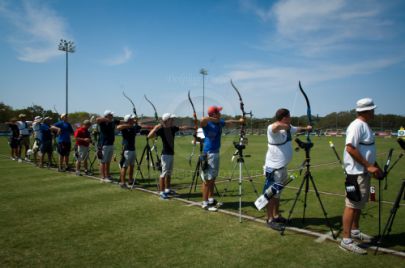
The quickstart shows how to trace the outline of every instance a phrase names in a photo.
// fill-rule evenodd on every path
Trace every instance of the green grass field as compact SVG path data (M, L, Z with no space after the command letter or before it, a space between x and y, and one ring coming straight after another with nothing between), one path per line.
M39 169L30 164L8 160L9 151L5 138L0 138L0 180L3 184L0 188L0 267L43 266L47 267L64 266L83 266L124 267L133 266L162 267L174 266L181 267L267 267L271 265L281 265L287 267L333 267L366 265L370 267L403 267L403 258L382 253L375 256L371 250L367 256L355 256L339 249L336 242L314 242L316 238L289 231L283 236L262 224L247 220L240 223L237 218L219 213L210 213L176 200L162 201L154 195L140 191L126 191L113 184L103 184L99 181L46 169ZM315 145L312 151L312 174L324 205L334 229L339 232L341 227L341 215L344 205L343 173L328 143L328 137L313 138ZM262 170L266 148L265 136L251 136L245 153L252 155L245 160L253 182L243 181L243 213L264 220L264 211L258 212L252 205L256 197L252 185L261 191L263 181ZM224 188L229 188L225 196L220 198L224 203L224 210L238 211L237 173L229 185L227 179L232 173L234 163L230 161L234 150L232 143L234 137L223 137L220 178L218 182L218 190L222 196ZM173 181L174 188L179 191L182 197L187 198L193 169L187 163L192 146L190 137L177 137L176 143L175 171ZM301 223L303 204L301 197L292 214L293 226L324 233L329 231L314 192L309 191L305 225ZM383 228L401 183L401 178L405 178L402 159L389 175L388 190L383 190ZM403 202L397 213L390 236L385 238L383 247L405 252L405 207ZM362 213L361 226L364 232L374 235L378 234L378 202L370 202ZM282 193L281 206L284 216L288 215L303 177L299 177ZM394 139L378 139L377 143L379 164L384 165L389 148L394 148L393 162L401 151ZM303 160L305 152L301 151L294 155L290 168L297 168ZM145 180L141 187L154 190L157 173L152 171L150 181ZM339 153L343 150L343 138L332 138ZM197 193L193 191L190 200L201 201L200 191L197 187ZM137 144L139 158L142 151L144 139L139 138ZM113 175L118 178L118 165L112 164ZM142 171L147 178L146 166ZM373 184L378 187L378 181L374 180Z

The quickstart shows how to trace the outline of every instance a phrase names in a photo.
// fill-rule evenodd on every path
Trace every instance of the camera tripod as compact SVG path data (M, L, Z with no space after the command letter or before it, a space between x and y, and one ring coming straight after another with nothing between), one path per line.
M239 190L238 194L239 196L239 221L242 222L242 193L243 173L243 169L245 169L254 192L255 192L257 198L259 196L258 192L255 186L247 168L245 162L244 157L250 157L250 155L245 155L244 156L243 151L246 147L247 146L243 143L243 139L241 141L233 143L236 150L234 154L237 158L236 162L233 169L231 176L228 180L228 186L231 182L233 178L233 176L237 166L238 166L239 174L238 182ZM227 187L225 187L223 196L226 192L228 187Z
M327 214L320 197L320 195L316 186L312 175L310 169L310 151L313 146L313 142L303 142L297 138L295 140L299 147L305 150L305 159L302 165L306 167L306 170L302 181L298 191L297 191L295 200L289 212L287 222L290 222L290 219L301 192L305 183L304 205L302 221L303 225L305 222L305 216L307 204L307 196L309 189L309 182L311 182L324 215L327 225L330 229L332 235L335 240L336 238L331 225L327 216ZM285 229L281 231L282 236L285 230Z
M203 164L204 166L204 158L203 149L204 139L197 137L196 141L200 142L199 143L199 156L193 173L192 180L191 184L190 185L188 196L188 201L190 198L192 189L194 188L194 193L196 190L196 189L198 182L198 177L200 177L201 173L204 169ZM220 199L221 198L223 197L220 195L216 185L215 183L214 186L216 192ZM218 204L221 204L221 202L218 202Z
M151 149L148 138L146 138L146 143L140 158L139 163L136 159L137 165L137 169L134 177L136 178L138 172L141 176L144 181L144 177L141 170L141 166L144 159L146 159L147 163L148 179L148 183L150 186L150 168L152 165L153 170L159 170L161 169L160 165L160 160L157 155L156 164L153 156L152 149ZM156 183L158 190L159 188L159 178L156 178ZM132 186L131 185L131 190L134 186L135 180Z
M392 208L390 212L390 215L385 226L382 234L379 238L375 252L375 254L377 254L379 247L382 243L384 237L390 233L396 214L397 211L400 206L401 197L403 196L403 200L405 200L405 179L402 179L402 184L395 201Z

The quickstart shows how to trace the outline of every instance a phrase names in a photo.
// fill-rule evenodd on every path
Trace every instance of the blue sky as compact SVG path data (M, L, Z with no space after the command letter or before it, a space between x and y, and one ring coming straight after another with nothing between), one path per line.
M293 115L303 115L307 112L305 102L298 90L299 79L310 98L313 114L322 116L332 112L351 110L359 98L372 97L378 106L377 113L405 115L405 89L405 2L398 0L389 1L365 0L352 1L334 0L236 1L198 1L176 0L171 1L75 0L66 1L58 0L0 0L0 101L17 108L38 104L49 110L55 105L60 112L65 111L65 55L57 49L60 38L75 41L76 52L69 55L69 112L86 111L100 114L107 108L122 116L131 112L129 103L121 94L123 89L134 101L139 114L153 115L151 107L143 98L144 93L153 101L159 113L173 112L179 115L191 115L191 108L186 97L189 89L200 115L202 107L202 77L198 70L206 67L205 88L206 105L222 105L226 114L239 115L239 101L229 82L231 78L239 88L244 100L246 110L252 110L255 117L271 117L280 106L290 109Z

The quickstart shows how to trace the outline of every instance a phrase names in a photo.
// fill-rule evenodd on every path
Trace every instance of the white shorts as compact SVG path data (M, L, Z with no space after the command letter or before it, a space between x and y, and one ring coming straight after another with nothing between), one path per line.
M136 157L135 151L124 150L124 160L122 164L122 167L126 168L130 166L134 166L135 162L135 155Z
M203 180L214 180L218 177L219 171L219 164L220 162L219 153L207 153L207 168L201 172L201 177L202 175Z
M103 157L100 162L103 163L110 163L112 160L113 155L114 151L114 146L112 145L105 145L102 147L102 151Z
M76 160L80 161L84 161L88 159L89 155L89 147L87 146L80 146L80 144L77 148L77 155L78 159Z
M172 155L162 155L161 158L162 172L160 176L160 177L171 176L172 174L173 168L173 164L174 156Z

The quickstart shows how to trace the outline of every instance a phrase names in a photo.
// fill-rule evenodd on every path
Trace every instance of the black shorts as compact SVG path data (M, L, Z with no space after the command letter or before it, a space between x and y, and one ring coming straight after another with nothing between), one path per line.
M40 147L40 152L43 154L47 153L49 153L47 154L52 153L53 150L52 141L44 141L46 142L41 142Z
M18 148L20 142L18 138L13 138L12 136L9 140L9 144L12 149Z
M58 153L62 156L68 156L70 152L71 148L71 143L67 142L60 142L62 143L58 143L57 149Z

